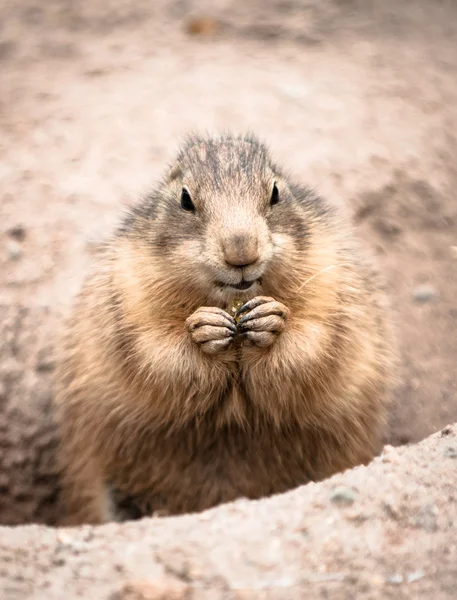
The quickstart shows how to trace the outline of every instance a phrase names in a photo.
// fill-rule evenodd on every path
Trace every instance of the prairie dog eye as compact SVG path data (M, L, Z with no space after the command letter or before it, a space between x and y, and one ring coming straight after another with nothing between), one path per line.
M189 190L187 188L183 187L181 193L181 208L186 211L189 212L195 212L195 207L192 201Z
M276 182L274 182L271 194L270 203L271 206L278 204L280 198L279 197L279 191Z

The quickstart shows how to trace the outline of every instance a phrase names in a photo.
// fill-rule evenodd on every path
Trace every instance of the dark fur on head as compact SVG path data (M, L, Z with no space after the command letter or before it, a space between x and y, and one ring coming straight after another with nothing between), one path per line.
M323 199L316 196L310 190L291 183L281 168L273 162L267 148L254 135L238 136L227 134L218 138L190 136L157 189L131 210L117 233L122 236L137 237L146 243L157 267L163 266L162 276L169 284L176 283L180 289L187 286L192 296L199 296L198 302L225 303L235 292L227 288L221 288L220 283L237 283L242 278L263 281L263 291L276 296L291 292L313 274L308 268L306 257L310 233L316 221L327 218L330 224L333 218L333 210ZM237 241L239 232L258 246L260 256L255 265L246 268L242 274L239 269L228 267L223 256L222 243L230 244L231 233ZM183 188L187 190L196 209L192 213L181 209L180 201ZM273 184L277 186L279 202L270 207ZM260 291L260 286L256 285L242 296L247 299Z

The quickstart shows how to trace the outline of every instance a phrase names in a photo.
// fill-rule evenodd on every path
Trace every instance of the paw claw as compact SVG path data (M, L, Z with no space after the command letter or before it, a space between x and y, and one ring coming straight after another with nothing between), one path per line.
M237 316L243 314L238 323L238 328L244 344L248 340L250 344L265 347L271 345L276 338L285 328L285 324L289 314L289 310L286 306L270 297L256 297L248 302L239 309Z
M227 313L221 309L213 307L200 307L186 320L185 325L188 332L193 342L199 345L204 352L210 354L217 354L225 350L230 346L237 331L234 319Z

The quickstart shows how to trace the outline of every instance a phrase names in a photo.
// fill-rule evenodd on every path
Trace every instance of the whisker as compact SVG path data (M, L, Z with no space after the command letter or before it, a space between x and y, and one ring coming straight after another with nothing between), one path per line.
M322 269L315 273L310 277L298 288L297 292L301 290L304 287L312 280L318 276L320 274L326 271L329 271L339 265L335 264Z

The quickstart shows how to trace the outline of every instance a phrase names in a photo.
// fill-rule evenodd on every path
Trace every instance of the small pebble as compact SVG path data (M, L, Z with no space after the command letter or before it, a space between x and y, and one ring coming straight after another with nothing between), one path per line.
M425 575L424 571L420 570L418 570L407 575L407 581L408 583L412 583L421 579L425 576Z
M394 574L386 579L387 583L398 585L402 583L404 579L402 575L398 574Z
M420 510L416 512L415 516L410 519L410 525L428 532L436 532L438 528L437 518L439 511L436 505L432 504L428 504L423 506Z
M394 446L390 445L385 445L382 452L380 456L382 462L384 463L388 463L395 462L396 459L398 459L398 452Z
M72 536L64 531L60 531L57 535L57 539L59 543L66 545L67 545L71 544L73 540Z
M14 240L10 240L7 245L7 250L8 258L11 260L18 260L22 257L23 251L21 246L18 242Z
M39 350L37 357L36 369L41 372L46 371L52 371L55 367L55 362L53 354L52 348L48 347L44 347Z
M452 427L450 426L445 426L441 431L441 436L446 436L452 433Z
M26 231L24 227L20 224L18 224L13 226L7 230L7 234L12 238L13 238L18 241L22 241L24 240L26 235Z
M413 291L412 294L413 300L417 303L425 303L434 300L438 296L438 292L435 287L429 284L418 285Z
M457 448L452 446L448 446L444 451L444 456L448 458L457 458Z
M332 492L329 497L330 501L340 506L349 506L353 504L357 497L357 493L354 489L347 487L341 486L335 488Z
M204 36L212 36L218 31L219 27L219 23L214 19L210 17L205 17L203 16L192 19L187 23L186 28L187 33L191 35Z
M362 523L368 520L369 520L369 515L365 513L358 510L351 510L350 512L346 513L345 518L350 521L352 521L358 523Z

